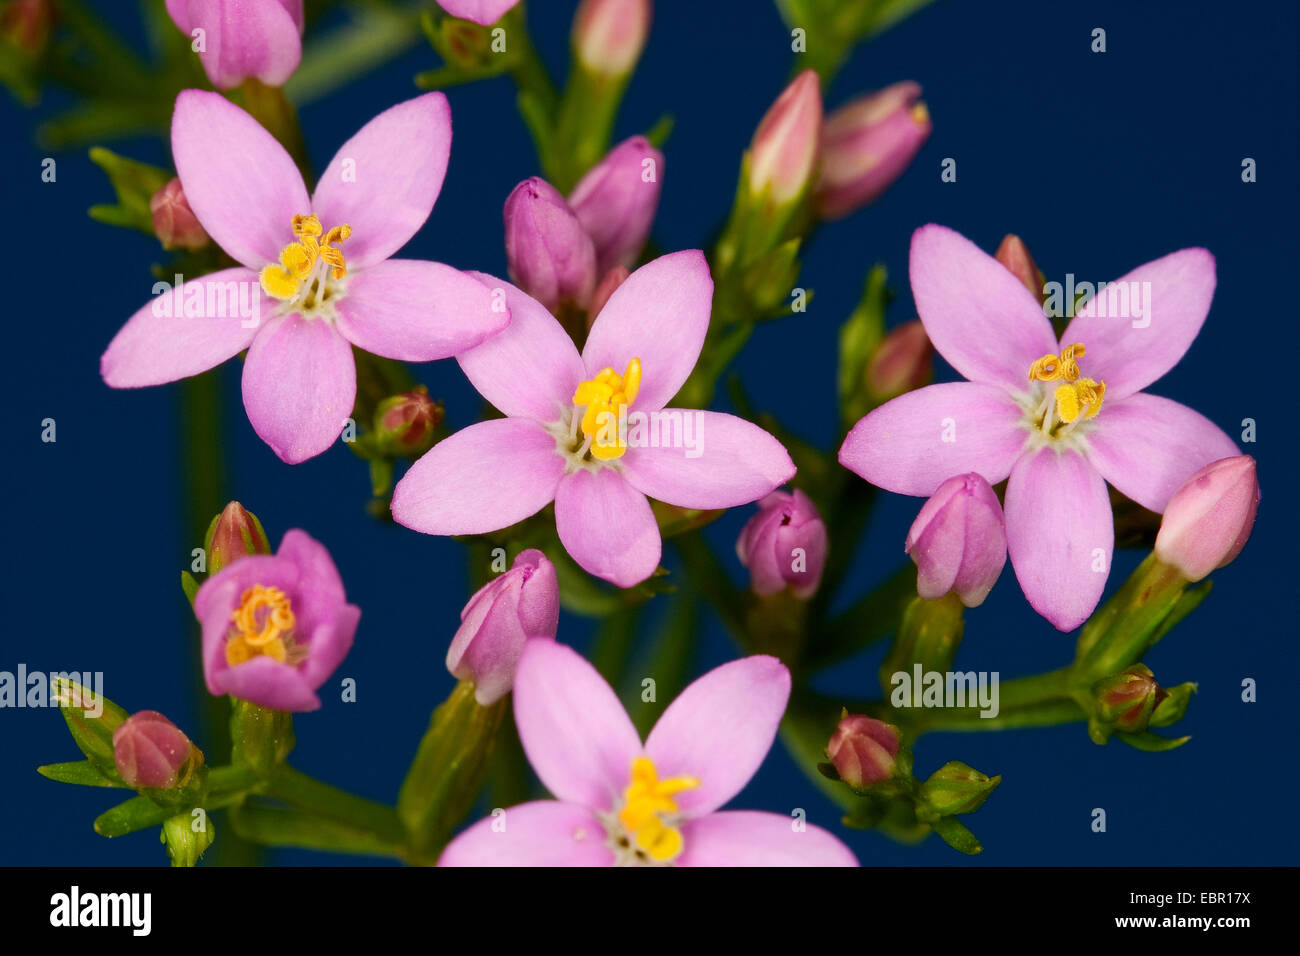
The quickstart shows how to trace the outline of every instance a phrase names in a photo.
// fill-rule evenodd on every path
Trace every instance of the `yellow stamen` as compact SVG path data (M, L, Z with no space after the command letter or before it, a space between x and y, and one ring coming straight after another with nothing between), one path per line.
M1041 381L1046 382L1060 380L1073 383L1080 377L1080 371L1076 360L1085 354L1085 347L1080 343L1074 343L1063 349L1059 356L1050 353L1039 358L1031 364L1028 377L1030 381Z
M660 780L653 762L648 757L638 757L632 761L629 786L624 791L624 805L618 816L619 821L630 833L638 846L657 862L669 862L681 853L683 842L681 834L677 828L664 822L663 816L676 814L680 811L673 795L683 791L696 788L700 785L697 779L690 777L671 778Z
M604 368L592 379L579 383L572 398L574 406L584 409L581 420L581 432L591 440L589 447L591 455L598 460L611 460L622 456L627 451L625 437L619 434L619 421L620 409L631 405L638 393L641 381L641 364L639 358L632 358L621 376L609 367Z
M1083 378L1071 384L1059 386L1055 392L1056 410L1058 418L1067 423L1073 423L1081 417L1088 419L1095 417L1103 402L1105 391L1105 384L1088 378Z
M303 652L292 642L292 631L296 623L290 600L280 588L255 585L243 591L240 604L231 614L232 630L225 648L227 663L234 667L260 655L268 656L279 662L295 664L301 660Z
M293 300L300 295L304 280L310 280L321 261L329 267L329 274L335 279L342 279L346 274L346 262L342 252L337 246L350 237L352 230L348 224L331 227L321 240L322 226L317 216L313 215L294 215L290 228L297 241L284 246L279 257L279 265L267 265L260 273L261 288L270 296L283 301Z

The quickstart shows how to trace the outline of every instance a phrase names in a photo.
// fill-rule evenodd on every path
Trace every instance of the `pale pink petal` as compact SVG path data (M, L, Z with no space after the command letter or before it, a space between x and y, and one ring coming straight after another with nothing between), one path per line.
M219 694L227 694L271 709L295 712L315 711L321 707L321 701L298 669L279 662L263 654L237 666L217 671L211 677Z
M999 387L965 382L932 385L903 394L869 413L852 428L839 453L839 462L872 484L895 493L929 497L948 477L976 472L993 485L1005 479L1023 448L1028 434L1021 422L1025 414L1016 401Z
M726 811L687 821L682 825L683 853L676 861L679 866L708 867L854 867L859 863L847 846L826 830L810 824L802 823L793 816L753 811Z
M271 319L255 338L248 351L243 371L242 388L245 408L254 430L285 463L296 464L323 452L338 438L352 410L356 391L355 366L350 346L329 323L318 319L309 321L293 313Z
M622 374L631 358L640 358L642 373L640 389L632 407L645 410L661 409L676 393L694 368L710 321L713 283L704 254L696 249L662 256L636 270L612 293L593 325L582 353L588 374L593 376L606 366Z
M606 835L600 820L592 810L578 804L541 800L496 811L459 834L442 852L437 865L444 867L507 867L610 866L614 865L614 854L605 843Z
M932 224L921 227L913 234L910 257L910 279L917 312L935 349L965 378L977 382L996 384L1015 391L1027 391L1027 375L1033 360L1058 350L1054 333L1039 301L1007 269L965 237L946 227Z
M651 498L687 508L712 509L733 507L755 501L793 477L796 468L781 443L760 427L736 416L699 410L665 409L651 413L643 441L658 441L659 448L635 442L633 412L629 418L629 447L619 463L630 484Z
M578 564L590 573L620 587L630 587L648 578L658 566L662 545L658 527L646 497L613 469L603 468L594 472L583 469L566 476L560 483L555 498L556 527L561 543Z
M452 134L450 109L444 94L433 91L398 104L377 115L340 148L321 177L312 198L312 208L326 229L346 223L353 231L342 247L349 269L362 268L387 258L401 248L427 220L441 189L448 163Z
M509 310L494 310L490 289L468 274L442 264L427 261L394 259L375 264L349 277L346 293L337 303L339 331L347 340L371 353L398 360L419 362L447 358L476 346L509 324Z
M611 811L629 784L632 762L642 752L639 736L613 690L589 662L571 648L550 640L526 641L515 678L513 706L520 741L532 767L543 784L557 798L599 811Z
M213 85L221 89L233 89L251 76L272 87L282 86L293 74L301 61L301 12L299 8L297 20L285 4L263 0L188 0L188 26L181 28L192 37L195 28L204 29L204 51L199 54L200 62Z
M517 4L520 0L439 0L439 5L451 16L472 21L484 26L494 25L509 10Z
M1083 343L1087 354L1078 361L1083 375L1107 384L1107 402L1134 394L1164 375L1183 357L1200 330L1208 314L1216 283L1215 259L1206 249L1189 247L1139 267L1109 285L1080 309L1062 336L1061 344Z
M138 310L116 335L101 358L101 376L110 387L123 388L156 385L195 375L218 365L248 347L258 330L262 306L270 301L263 299L257 275L239 267L184 281L180 289L180 304L171 290L160 292L152 301ZM187 315L184 304L187 294L203 296L202 315ZM240 302L241 291L250 314L248 318L241 317ZM210 292L219 308L208 310Z
M396 522L423 533L445 535L475 534L498 530L531 516L553 499L564 472L565 462L556 452L555 439L532 420L506 418L481 422L459 431L438 443L409 469L395 487L391 507Z
M1233 440L1211 421L1193 410L1169 399L1147 394L1136 394L1112 404L1108 394L1093 430L1088 433L1088 459L1106 481L1135 502L1161 514L1170 498L1183 482L1210 462L1241 454Z
M475 388L500 411L507 415L532 418L545 423L558 422L564 409L572 407L572 397L577 385L586 377L585 368L572 340L549 311L510 283L482 273L470 273L503 299L511 318L508 327L479 346L457 356L458 363Z
M178 94L172 124L172 152L187 201L205 231L231 257L254 271L277 261L282 248L294 240L291 227L293 216L310 212L308 195L300 173L283 147L250 115L217 93L188 89Z
M675 798L683 814L692 818L711 813L739 793L757 770L770 749L789 698L791 681L788 669L775 657L756 655L721 665L691 683L665 710L647 738L645 749L661 778L694 777L701 783L698 788L681 791Z
M1070 631L1082 624L1097 606L1106 582L1113 553L1114 533L1111 508L1105 482L1092 465L1076 452L1045 448L1020 459L1011 472L1004 499L1008 552L1023 592L1033 608L1061 631Z

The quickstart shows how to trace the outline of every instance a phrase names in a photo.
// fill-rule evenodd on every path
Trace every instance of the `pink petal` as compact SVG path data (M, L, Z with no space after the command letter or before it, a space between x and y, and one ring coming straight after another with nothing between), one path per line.
M186 199L203 228L220 247L235 260L256 271L277 260L282 247L293 241L291 217L311 211L308 196L299 171L283 147L251 116L217 93L186 89L177 98L172 125L172 151Z
M510 416L527 417L546 423L559 421L563 409L571 407L574 389L586 377L585 368L572 340L548 310L510 283L482 273L470 273L490 289L503 291L510 318L509 326L477 347L457 356L458 363L475 388L500 411Z
M423 533L444 535L475 534L498 530L531 516L553 500L566 463L556 452L555 439L529 419L491 419L463 429L440 442L414 464L395 486L391 509L396 522Z
M612 810L629 783L632 762L641 752L640 738L614 692L591 664L571 648L550 640L526 641L514 682L514 712L520 739L531 766L547 789L559 799L600 811Z
M1058 452L1052 447L1023 456L1013 467L1004 497L1008 552L1023 592L1033 608L1061 631L1069 631L1083 623L1097 606L1106 582L1113 553L1114 533L1110 503L1104 479L1083 457L1072 451Z
M307 320L293 313L271 319L255 338L247 353L242 380L244 406L255 431L285 463L297 464L326 450L339 436L352 411L356 391L355 368L351 347L326 320Z
M1135 502L1157 513L1162 513L1171 496L1192 474L1211 462L1240 454L1236 444L1215 424L1190 408L1168 399L1148 394L1135 394L1111 405L1109 393L1092 431L1088 433L1088 459L1106 481Z
M520 0L446 0L438 4L450 15L457 18L464 19L486 26L494 24L509 10L517 4Z
M613 293L600 312L587 339L582 355L588 374L593 376L606 366L621 374L632 357L641 359L642 377L634 408L646 410L660 409L675 395L693 369L701 349L710 319L713 284L704 254L696 249L662 256L636 270Z
M625 589L648 578L658 566L662 545L658 527L646 497L613 469L603 468L595 472L584 469L563 477L555 497L556 526L561 543L578 564L592 574Z
M719 666L691 683L665 710L647 738L645 749L661 778L685 776L698 778L700 787L680 792L675 798L684 815L696 817L711 813L740 792L760 766L771 747L790 694L791 681L788 669L776 658L758 654Z
M929 386L906 393L869 413L852 428L839 453L839 462L872 484L902 495L929 496L949 477L975 471L992 485L1004 480L1023 448L1027 434L1021 422L1025 412L998 386L958 382Z
M1161 377L1175 365L1187 351L1207 317L1216 284L1215 258L1204 248L1183 249L1136 268L1111 285L1119 287L1114 293L1104 290L1080 309L1060 339L1063 345L1079 342L1086 346L1086 356L1078 361L1084 375L1107 384L1107 401L1134 394ZM1139 318L1134 303L1139 297L1150 305Z
M677 423L654 429L656 438L665 439L674 434L683 438L669 447L630 447L621 460L622 471L631 485L651 498L682 507L706 509L727 508L755 501L790 479L796 469L784 447L765 430L745 420L729 414L695 410L664 409L654 414L680 416L668 421ZM633 443L629 421L629 444ZM687 437L692 447L685 445Z
M296 668L278 662L268 656L258 656L242 664L216 672L213 677L219 693L233 696L270 709L297 712L315 711L321 707L321 701Z
M704 867L854 867L859 864L852 852L840 840L824 829L808 824L797 830L794 817L755 811L730 811L708 815L682 824L683 852L676 862L681 866Z
M605 845L606 833L600 820L590 809L577 804L543 800L523 804L499 811L466 829L445 848L438 861L441 867L490 867L613 866L615 854Z
M321 623L313 629L308 640L309 656L300 666L299 670L304 682L310 687L319 688L334 672L351 650L361 614L360 608L355 605L348 604L341 607L332 619Z
M1039 301L1007 269L965 237L946 227L932 224L919 228L912 237L910 260L911 285L918 314L935 349L964 377L975 382L995 384L1017 391L1027 391L1027 371L1035 359L1058 350L1055 335Z
M318 182L311 206L325 228L348 223L354 231L342 246L349 269L362 268L387 258L401 248L427 220L441 189L448 163L452 135L450 109L444 94L433 91L398 104L377 115L340 148Z
M192 37L194 28L203 28L205 32L205 49L198 57L211 83L221 89L232 89L251 76L272 87L282 86L296 70L301 60L301 11L296 19L284 3L269 3L264 0L189 0L187 12L188 26L180 28ZM173 16L179 27L182 21Z
M216 366L248 347L257 332L258 319L240 317L239 288L243 289L252 312L260 317L262 306L270 303L262 297L257 274L235 267L183 282L181 289L181 306L178 310L172 292L162 292L135 313L113 339L101 359L101 375L110 387L123 388L157 385L198 374ZM184 311L184 300L191 290L202 290L205 306L210 289L219 289L230 303L228 283L238 283L232 306L216 310L228 314L188 317ZM155 311L165 310L174 314L156 316Z
M510 316L508 310L493 310L491 292L485 285L468 274L436 262L393 259L375 264L348 278L347 293L338 303L338 329L347 340L371 353L404 361L427 361L446 358L472 348L508 326Z

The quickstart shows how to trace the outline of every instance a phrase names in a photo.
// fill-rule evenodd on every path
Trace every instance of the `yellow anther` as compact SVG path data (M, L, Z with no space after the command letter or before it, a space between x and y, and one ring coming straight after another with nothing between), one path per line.
M312 215L295 215L291 223L292 233L298 238L310 237L315 238L320 236L322 232L322 225L318 217Z
M1104 398L1105 384L1084 377L1075 383L1059 386L1055 392L1056 414L1064 422L1071 423L1082 417L1088 419L1095 417L1100 409Z
M641 381L641 364L639 358L632 358L622 376L609 367L602 368L592 379L581 382L575 390L572 401L576 407L584 409L581 420L581 432L591 440L589 451L597 460L611 460L622 456L626 451L625 439L620 432L620 413L636 399Z
M239 606L231 613L232 630L225 648L227 663L234 667L260 655L268 656L280 662L296 663L301 657L301 650L294 645L291 633L296 623L290 600L280 588L254 585L243 592Z
M1052 381L1060 378L1060 360L1057 355L1049 353L1034 361L1031 365L1028 376L1030 381Z
M658 862L670 861L680 854L683 845L680 831L664 821L663 816L678 814L679 809L674 797L677 793L699 787L699 780L689 777L671 778L660 780L653 762L648 757L638 757L632 761L629 786L624 791L624 805L619 814L619 821L633 836L637 845Z
M304 289L304 280L310 280L316 270L318 262L324 262L329 268L330 275L335 279L342 279L346 274L346 264L342 251L333 244L346 240L351 234L351 227L346 224L332 227L321 240L322 226L319 219L314 215L294 215L291 224L291 230L297 241L284 246L279 257L280 265L267 265L260 273L261 286L268 295L281 300L294 300Z

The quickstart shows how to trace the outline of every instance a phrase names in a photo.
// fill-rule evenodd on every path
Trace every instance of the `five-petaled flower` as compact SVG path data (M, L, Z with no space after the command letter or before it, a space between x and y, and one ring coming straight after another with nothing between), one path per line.
M271 709L296 712L316 710L322 705L315 692L349 652L360 616L360 608L346 602L342 581L326 548L301 530L287 531L276 554L244 556L210 577L197 591L193 608L202 628L203 666L207 688L215 695L228 695Z
M1029 603L1060 630L1069 631L1087 619L1099 601L1109 570L1115 530L1106 482L1142 506L1159 514L1184 479L1209 462L1239 454L1232 440L1209 420L1181 404L1141 392L1176 364L1190 346L1207 316L1215 285L1214 259L1205 249L1183 249L1137 268L1114 284L1127 289L1149 289L1149 314L1136 321L1110 314L1113 297L1101 293L1078 311L1058 342L1041 304L1010 271L951 229L931 224L916 230L911 245L910 274L917 310L935 349L968 381L931 385L892 400L859 420L840 449L839 461L872 484L903 495L929 496L950 476L975 471L993 485L1007 479L1004 508L1009 556Z
M440 263L389 258L425 223L441 188L450 152L451 124L448 103L441 93L425 94L392 107L375 117L339 149L310 197L291 156L252 117L217 94L190 89L178 96L172 126L172 151L187 201L206 233L241 266L183 282L183 287L139 309L111 342L100 362L105 383L121 388L161 384L203 372L248 348L242 379L245 409L256 432L284 462L297 463L321 453L338 437L352 411L357 386L352 346L389 358L415 362L445 358L476 345L508 324L509 310L493 303L490 289L465 273Z
M391 511L399 524L428 534L455 535L493 532L529 517L554 500L558 538L577 563L592 574L625 588L647 579L659 565L662 538L646 496L684 508L719 509L754 502L791 478L796 468L781 443L759 427L730 414L664 408L688 377L700 352L709 321L713 283L702 252L688 251L662 256L632 273L615 291L596 318L581 355L557 320L540 304L501 280L483 276L485 284L504 289L512 317L509 329L456 358L476 389L507 417L477 423L445 439L412 466L395 488Z
M514 685L514 707L519 736L532 767L555 799L530 802L505 810L502 827L496 814L468 828L445 849L438 863L445 866L535 865L544 866L670 865L699 866L856 866L854 855L828 831L782 814L746 811L717 811L746 785L770 749L789 696L791 679L784 665L770 656L753 656L722 665L694 681L665 710L643 744L616 695L591 664L569 647L547 640L530 640L525 644Z

